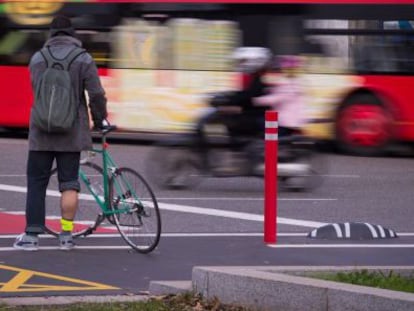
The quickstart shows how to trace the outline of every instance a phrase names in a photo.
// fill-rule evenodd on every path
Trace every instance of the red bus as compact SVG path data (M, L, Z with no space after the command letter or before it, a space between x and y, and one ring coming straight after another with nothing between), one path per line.
M414 32L413 28L414 0L368 0L230 0L98 1L41 2L28 0L0 2L0 82L2 91L0 97L0 126L12 129L27 128L31 104L31 90L27 65L31 56L47 40L48 25L53 15L63 14L71 17L77 29L77 35L96 60L107 93L110 119L124 131L155 133L191 131L194 120L207 110L205 93L239 88L239 78L229 57L231 51L240 46L262 46L270 48L275 55L295 54L305 57L303 72L308 98L308 114L310 121L305 131L315 138L335 141L341 150L364 155L378 154L393 142L414 142Z

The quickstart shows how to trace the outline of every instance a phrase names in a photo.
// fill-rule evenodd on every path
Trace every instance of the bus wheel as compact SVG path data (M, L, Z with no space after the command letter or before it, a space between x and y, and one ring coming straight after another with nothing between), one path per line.
M391 123L392 119L389 113L379 102L375 97L364 95L355 97L343 105L338 112L336 123L336 136L337 144L340 150L347 153L364 156L376 156L382 154L389 143L391 139Z

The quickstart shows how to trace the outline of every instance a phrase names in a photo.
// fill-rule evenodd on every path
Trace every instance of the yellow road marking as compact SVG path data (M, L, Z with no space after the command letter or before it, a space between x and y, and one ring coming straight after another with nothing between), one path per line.
M29 280L33 275L34 273L31 271L26 270L22 270L14 277L1 288L0 291L10 292L13 291L17 291L19 287Z
M99 283L93 282L72 278L52 274L41 272L18 268L4 265L0 265L0 269L17 272L15 276L7 282L0 283L0 292L31 292L54 291L66 291L89 290L115 290L120 288L115 287ZM28 284L28 283L32 277L38 277L60 281L67 283L77 284L78 286L59 285L37 284Z

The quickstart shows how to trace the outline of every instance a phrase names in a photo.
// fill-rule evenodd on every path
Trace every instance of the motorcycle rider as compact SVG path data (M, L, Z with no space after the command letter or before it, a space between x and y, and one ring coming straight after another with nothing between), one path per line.
M151 168L151 174L161 177L156 181L164 187L175 188L181 188L194 187L204 174L216 177L251 176L263 177L264 171L264 143L265 111L272 108L278 111L280 123L288 129L293 132L300 123L285 123L285 113L281 114L280 105L284 104L289 105L291 99L300 99L304 94L300 88L301 83L297 74L299 62L290 63L290 57L281 62L282 72L274 72L271 56L267 49L258 48L243 48L235 51L232 57L238 61L238 68L243 74L244 88L235 92L227 92L213 98L211 105L217 108L197 122L198 139L174 142L173 146L177 147L175 155L170 157L157 151L151 157L151 161L158 159ZM278 166L278 176L286 189L307 189L314 186L318 175L311 166L308 149L313 147L306 140L304 145L300 136L287 140L285 156L281 157L284 153L279 147L278 162L285 162ZM212 124L223 125L227 127L231 139L238 140L238 144L216 146L208 144L204 126ZM300 111L288 110L292 114L304 115L304 103L299 101ZM264 83L276 77L279 83L270 88ZM298 83L298 89L290 88L292 82ZM167 165L158 165L164 160ZM233 112L227 112L228 105ZM237 107L237 113L234 113L233 107ZM225 112L221 111L221 106L225 107ZM192 152L196 150L197 154L193 156ZM293 107L297 107L293 102ZM302 120L302 116L297 119Z
M299 56L293 55L283 55L278 57L278 61L281 75L275 84L272 86L267 94L253 99L253 103L258 107L271 107L272 110L278 111L278 135L282 138L298 132L302 129L306 121L305 113L306 99L302 80L299 73L302 64L302 60Z
M197 139L200 152L203 158L205 168L207 165L207 139L204 128L207 124L221 124L226 126L230 139L230 143L241 136L255 137L262 136L264 132L264 111L269 108L264 105L255 105L252 99L265 95L266 85L262 78L271 66L272 54L269 49L261 47L240 47L235 50L231 57L236 63L236 68L242 75L242 86L241 90L220 94L214 98L210 103L214 107L218 108L200 119L197 123L196 128ZM225 113L218 107L225 106L238 107L237 113Z

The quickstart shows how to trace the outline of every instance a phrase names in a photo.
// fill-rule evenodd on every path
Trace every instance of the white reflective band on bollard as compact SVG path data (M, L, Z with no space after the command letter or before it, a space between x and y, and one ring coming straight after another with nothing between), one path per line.
M265 127L268 128L278 128L278 121L265 121Z
M278 134L265 133L265 140L277 141L278 139Z

